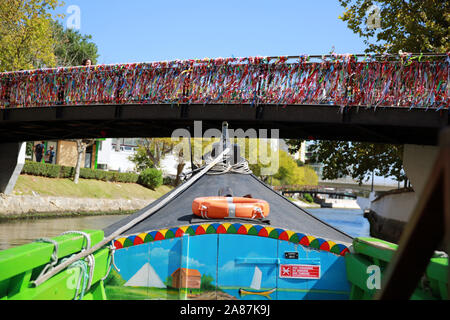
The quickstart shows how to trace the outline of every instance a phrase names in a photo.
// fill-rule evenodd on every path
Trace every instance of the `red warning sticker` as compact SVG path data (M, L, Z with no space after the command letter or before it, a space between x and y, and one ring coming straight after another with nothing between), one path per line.
M279 270L279 277L282 278L308 279L320 279L320 265L315 265L285 264L281 264Z

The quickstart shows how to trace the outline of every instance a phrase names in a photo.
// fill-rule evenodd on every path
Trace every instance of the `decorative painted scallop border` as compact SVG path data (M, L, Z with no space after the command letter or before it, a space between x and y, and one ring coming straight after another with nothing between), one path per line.
M251 224L229 223L205 223L207 224L190 225L166 229L151 231L119 238L114 241L114 246L118 249L129 247L155 241L181 237L185 234L189 234L191 236L207 234L234 234L249 235L272 238L291 242L295 244L299 244L310 248L330 252L342 256L349 252L349 249L343 244L336 243L332 241L314 237L309 235L279 228L275 228L268 226L255 225Z

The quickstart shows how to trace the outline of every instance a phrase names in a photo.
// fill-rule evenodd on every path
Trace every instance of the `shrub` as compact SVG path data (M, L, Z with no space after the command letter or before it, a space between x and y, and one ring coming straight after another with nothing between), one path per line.
M63 166L43 163L39 163L30 161L26 161L21 173L31 175L48 177L51 178L73 178L75 171L74 167ZM80 168L80 178L87 179L92 179L104 181L132 183L137 183L138 181L139 175L134 173L123 173L99 170L87 168Z
M139 175L134 173L115 173L114 178L116 182L135 183L138 181Z
M134 183L138 182L138 175L134 173L125 173L105 171L100 170L96 170L88 168L80 168L80 177L86 179L94 179L98 180L115 182Z
M312 196L308 193L305 193L303 196L303 197L307 202L312 203L314 200Z
M60 172L61 166L57 165L27 161L26 161L22 170L22 173L32 175L48 177L53 178L58 178Z
M107 171L98 170L94 170L94 176L96 180L106 181L110 181L110 176L109 176Z
M61 167L59 177L62 178L72 178L74 175L74 171L75 171L74 167L62 166Z
M172 178L168 176L167 176L163 178L163 184L169 186L175 186L175 179Z
M137 181L140 184L153 190L161 185L162 185L163 181L162 172L159 170L155 168L148 168L141 172Z
M45 164L46 170L46 176L52 178L58 178L60 173L61 166L57 165L47 164Z
M26 174L35 175L40 175L38 170L40 170L37 168L40 168L39 164L35 162L32 162L26 161L22 170L22 173Z
M75 167L69 167L52 164L49 164L40 162L26 161L21 173L37 176L52 178L73 178L75 171ZM88 168L80 168L80 178L87 179L92 179L106 181L135 183L138 181L139 175L135 173L112 172L110 171L97 170Z
M126 174L127 180L128 182L133 183L137 183L139 176L138 174L132 173L128 173Z

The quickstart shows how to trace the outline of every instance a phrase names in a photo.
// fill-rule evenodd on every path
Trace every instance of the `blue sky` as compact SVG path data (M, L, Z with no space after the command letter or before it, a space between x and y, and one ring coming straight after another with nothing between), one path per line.
M308 54L322 54L330 52L333 46L336 53L362 53L365 47L363 40L351 31L338 17L343 11L337 0L297 1L271 1L263 0L239 1L235 0L221 1L211 1L191 0L187 1L117 0L67 0L64 6L58 9L57 13L66 13L66 23L70 15L66 10L71 4L80 7L81 17L80 33L91 35L99 50L99 64L135 62L144 62L179 59L251 56L270 56Z

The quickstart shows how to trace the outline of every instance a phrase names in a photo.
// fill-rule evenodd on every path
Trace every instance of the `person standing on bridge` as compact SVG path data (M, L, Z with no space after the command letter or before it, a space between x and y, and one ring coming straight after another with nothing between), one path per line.
M82 63L83 66L90 66L92 65L92 61L89 59L84 59Z
M42 142L37 144L34 148L35 155L36 159L36 162L41 162L44 151L45 145L43 140Z

